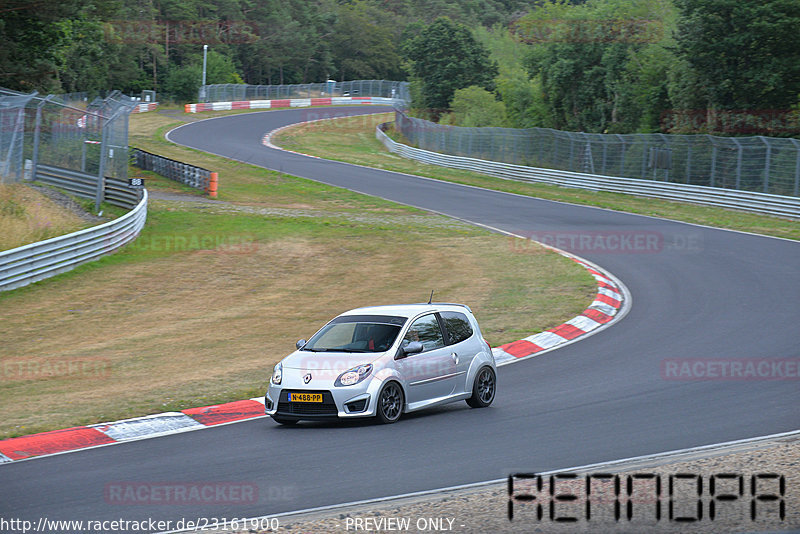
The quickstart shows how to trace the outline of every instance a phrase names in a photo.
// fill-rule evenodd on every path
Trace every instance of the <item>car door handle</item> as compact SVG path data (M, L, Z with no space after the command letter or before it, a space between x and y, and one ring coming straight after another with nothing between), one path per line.
M457 354L458 353L453 352L451 355L452 358L455 364L458 364L459 362L459 358Z

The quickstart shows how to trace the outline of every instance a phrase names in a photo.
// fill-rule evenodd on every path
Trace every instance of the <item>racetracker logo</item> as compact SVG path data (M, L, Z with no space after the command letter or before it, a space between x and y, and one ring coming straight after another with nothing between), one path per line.
M117 505L236 505L253 504L259 502L259 488L255 483L249 482L115 482L104 485L104 496L106 503Z
M514 232L509 241L511 250L518 253L535 253L541 249L531 244L535 242L575 254L588 253L615 254L652 254L668 251L682 253L696 253L703 249L702 235L698 233L685 233L665 234L661 232L646 231L558 231L542 230L544 231Z
M246 235L191 234L167 234L160 235L139 236L125 246L126 250L134 251L142 253L173 253L194 251L199 252L212 252L222 254L250 254L257 251L258 247L252 236Z
M105 358L53 358L40 360L34 359L8 360L0 363L0 381L18 381L56 379L106 379L110 376L112 364L110 360Z
M245 44L257 42L259 38L259 31L256 25L247 21L225 21L221 20L203 21L179 20L115 20L107 23L105 27L105 38L108 42L122 44L164 44L168 45L193 44L217 45L222 44Z
M699 381L722 380L747 381L763 381L796 380L800 379L800 359L666 359L662 360L660 366L662 379L669 380Z

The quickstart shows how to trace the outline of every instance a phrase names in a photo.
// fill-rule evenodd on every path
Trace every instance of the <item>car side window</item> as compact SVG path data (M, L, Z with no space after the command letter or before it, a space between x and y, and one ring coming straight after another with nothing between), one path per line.
M403 341L408 342L419 341L424 346L424 352L445 346L444 339L437 318L433 313L416 319L409 328Z
M440 315L443 320L446 329L449 336L449 344L454 344L462 342L472 336L473 332L469 319L464 314L457 312L441 312Z

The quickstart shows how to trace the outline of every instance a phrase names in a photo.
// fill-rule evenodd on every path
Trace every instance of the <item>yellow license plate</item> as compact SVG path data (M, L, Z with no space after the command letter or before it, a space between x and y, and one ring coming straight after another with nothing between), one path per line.
M323 401L322 394L298 393L289 393L289 402L307 402L322 403Z

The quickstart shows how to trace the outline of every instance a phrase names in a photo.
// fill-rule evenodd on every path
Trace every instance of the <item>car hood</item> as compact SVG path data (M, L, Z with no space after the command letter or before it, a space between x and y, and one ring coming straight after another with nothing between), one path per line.
M294 352L282 360L283 367L286 369L299 369L304 371L323 370L329 370L340 373L357 366L374 362L386 354L385 352L373 353L323 352L299 351Z

